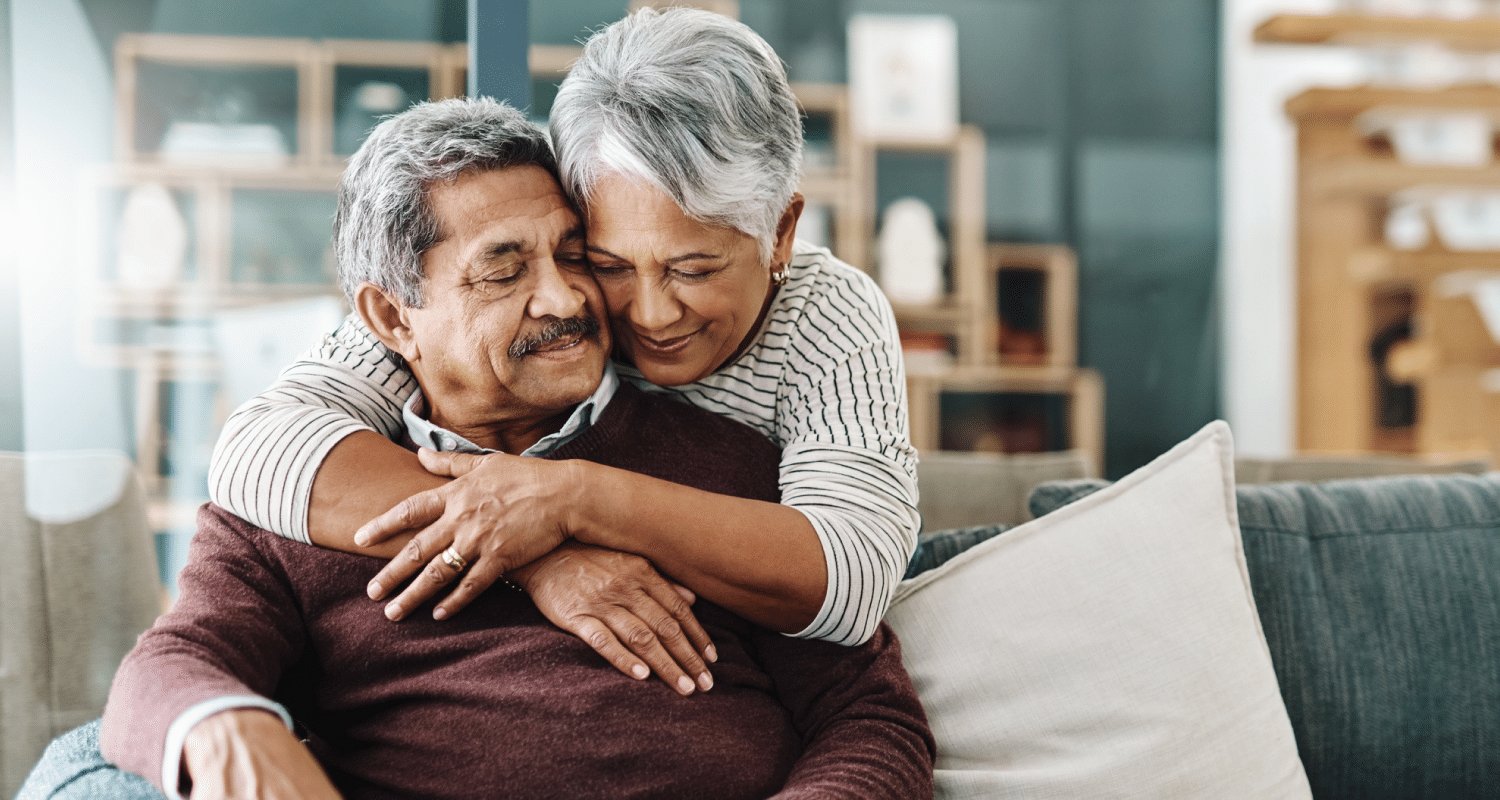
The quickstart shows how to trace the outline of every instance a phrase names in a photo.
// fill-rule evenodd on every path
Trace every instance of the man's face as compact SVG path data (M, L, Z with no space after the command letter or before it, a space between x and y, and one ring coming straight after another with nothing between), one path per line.
M425 307L406 310L416 358L408 357L428 400L433 422L482 444L497 427L551 418L587 398L597 388L611 346L601 293L588 271L582 225L552 177L540 167L524 166L466 174L429 190L430 203L440 226L440 241L423 255Z

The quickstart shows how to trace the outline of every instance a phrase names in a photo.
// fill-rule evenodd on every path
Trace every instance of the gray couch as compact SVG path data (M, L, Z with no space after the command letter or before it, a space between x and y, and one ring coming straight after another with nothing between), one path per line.
M1500 797L1500 473L1382 477L1237 486L1240 529L1254 598L1301 759L1316 799L1454 800ZM979 542L1004 533L1005 525L924 534L909 575L930 569ZM1046 483L1031 494L1029 511L1039 517L1109 485L1096 479Z
M132 464L119 452L95 451L55 454L0 453L0 537L5 543L5 557L0 559L0 796L9 797L16 791L51 739L100 715L116 665L162 609L156 556L142 492Z

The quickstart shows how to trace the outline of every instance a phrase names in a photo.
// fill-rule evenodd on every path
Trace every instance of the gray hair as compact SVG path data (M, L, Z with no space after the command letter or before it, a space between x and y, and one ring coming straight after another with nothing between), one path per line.
M408 307L421 307L424 301L422 255L444 236L429 199L429 191L440 182L450 182L467 173L530 165L540 166L556 177L556 163L545 135L518 110L490 98L457 98L419 104L378 124L349 162L340 182L333 231L333 244L341 287L352 304L355 289L366 280L396 295Z
M688 217L701 223L731 227L756 239L763 261L769 262L778 224L798 185L802 153L802 127L797 102L788 84L784 65L767 43L746 25L715 13L679 7L660 12L645 7L593 35L560 88L553 105L549 125L564 190L585 213L596 182L610 173L642 179L672 198Z

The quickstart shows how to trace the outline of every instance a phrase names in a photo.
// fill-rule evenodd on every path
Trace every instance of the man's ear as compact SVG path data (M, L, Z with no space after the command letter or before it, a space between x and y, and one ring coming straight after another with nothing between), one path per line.
M402 356L409 362L417 361L420 356L410 324L408 308L389 292L367 281L357 287L354 294L354 308L370 330L386 347Z
M790 264L793 252L793 244L797 224L804 209L805 201L804 196L800 193L794 193L791 201L778 222L771 266Z

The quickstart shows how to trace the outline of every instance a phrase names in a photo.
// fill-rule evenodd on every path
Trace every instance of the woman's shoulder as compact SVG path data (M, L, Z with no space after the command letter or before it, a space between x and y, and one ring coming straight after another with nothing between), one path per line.
M786 332L796 338L821 337L837 330L839 339L868 341L894 338L896 329L893 311L885 295L869 275L836 257L827 249L798 242L790 266L789 281L778 295L771 322L781 322ZM848 341L856 347L859 341Z

